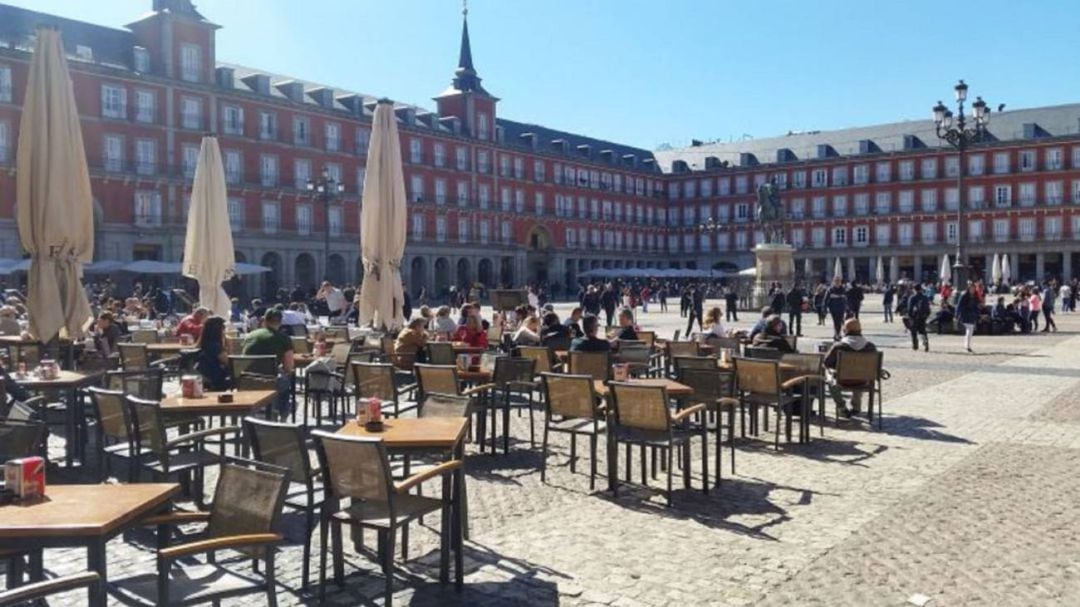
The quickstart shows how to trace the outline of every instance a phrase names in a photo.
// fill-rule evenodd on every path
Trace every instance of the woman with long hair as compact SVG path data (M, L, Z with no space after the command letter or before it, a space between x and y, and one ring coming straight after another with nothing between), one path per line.
M216 391L227 390L230 386L228 366L228 351L225 345L225 319L218 316L212 316L204 321L202 331L197 346L199 350L196 363L196 369L202 376L208 390Z

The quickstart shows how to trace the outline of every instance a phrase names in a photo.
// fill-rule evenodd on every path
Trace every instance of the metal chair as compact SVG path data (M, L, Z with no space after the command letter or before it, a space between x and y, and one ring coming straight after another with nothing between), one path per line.
M571 351L569 354L569 373L577 375L588 375L599 381L608 381L611 377L611 368L610 353L606 352L579 352Z
M437 365L454 365L456 362L456 357L454 352L452 343L448 342L428 342L427 346L428 364Z
M159 368L140 369L119 371L108 371L105 376L105 387L109 390L119 391L125 394L148 400L160 400L163 396L164 370Z
M878 429L882 429L882 418L881 413L882 401L883 353L879 351L867 352L839 351L836 368L833 374L833 390L837 390L841 393L845 392L854 394L864 392L869 394L867 411L869 422L873 425L875 395L877 396L878 412Z
M290 337L294 354L309 354L312 352L310 343L306 335L298 336L294 336Z
M463 585L463 561L461 547L460 499L461 485L452 478L461 468L461 460L447 461L410 477L399 483L394 482L385 445L380 439L346 436L320 431L312 432L324 477L324 504L321 510L321 543L319 603L325 603L327 559L330 552L334 554L334 579L339 586L343 584L344 566L342 555L342 525L374 530L379 537L380 554L385 581L384 600L388 607L392 602L394 545L398 528L426 514L441 512L441 540L440 581L445 583L449 577L449 552L454 549L457 590ZM442 498L435 498L409 494L409 490L434 478L442 478Z
M779 438L781 430L781 418L786 419L786 434L790 442L792 418L797 412L800 418L800 439L809 439L808 419L809 407L809 398L800 399L794 392L794 388L810 380L810 376L801 376L792 378L786 381L781 380L780 361L739 357L735 359L736 384L743 413L741 417L742 432L745 437L745 408L751 408L751 432L756 433L758 407L763 408L766 431L768 427L768 409L773 408L777 413L777 420L775 436L775 448L779 450Z
M594 490L597 470L597 447L598 437L606 431L606 423L603 410L595 391L593 377L588 375L571 375L546 372L541 374L546 406L544 430L542 445L541 482L546 482L546 476L549 434L553 432L568 434L570 438L570 472L575 473L576 458L576 440L578 435L588 436L590 443L590 490Z
M804 397L809 398L811 402L818 399L819 407L818 411L819 431L823 437L824 427L825 405L825 380L824 355L815 353L785 353L781 358L781 363L792 368L790 375L797 376L811 375L821 379L808 383L804 388ZM809 409L813 410L812 404Z
M487 413L489 409L490 391L496 386L492 383L478 385L464 390L458 377L456 365L428 365L418 364L415 368L417 383L417 402L425 402L434 395L450 395L467 397L473 402L469 410L477 416L476 433L481 451L485 451L486 445Z
M692 388L695 394L686 401L693 404L701 403L706 405L708 416L713 418L716 482L719 487L721 480L721 457L722 449L721 432L723 412L727 414L728 437L731 453L731 473L735 474L735 438L734 423L735 411L741 403L734 396L734 373L716 368L715 363L712 368L683 368L678 376L679 382ZM709 420L705 419L701 422L707 424Z
M677 378L681 376L682 372L686 369L717 369L717 359L713 357L693 356L681 356L673 358L674 377Z
M398 417L403 413L417 408L417 402L405 400L408 394L412 393L415 389L413 385L399 386L397 382L397 374L394 366L386 363L357 363L351 363L351 370L356 390L356 396L361 400L374 397L380 400L383 413L388 416Z
M90 589L101 582L100 577L97 573L88 571L14 587L9 586L6 590L0 591L0 607L13 607L21 605L29 605L44 604L44 599L56 594L65 593L84 588Z
M636 377L644 376L649 377L660 375L663 370L658 366L654 366L654 357L651 349L642 342L639 341L633 342L624 341L620 343L618 351L618 358L620 362L628 364L630 373Z
M111 471L111 459L115 457L126 461L128 465L128 482L137 482L139 467L136 460L145 453L138 446L132 431L132 419L124 391L91 387L88 391L90 395L96 426L99 466L102 481L108 479Z
M757 347L747 346L744 351L744 357L761 360L780 361L784 353L775 348L765 347Z
M25 341L27 342L10 343L7 347L10 365L12 369L16 368L19 362L24 363L28 371L38 367L43 356L43 346L40 342L32 341Z
M547 346L519 346L518 350L521 357L534 360L536 373L540 375L558 370L563 366L555 361L555 350Z
M530 434L530 445L535 447L535 423L533 411L533 392L536 388L535 379L535 361L527 358L502 356L496 358L492 381L490 405L492 409L492 432L494 445L496 409L501 407L503 411L503 437L504 453L508 453L510 428L509 429L510 412L512 408L522 409L527 408L529 412Z
M41 454L45 447L45 442L47 435L47 428L43 423L29 420L7 420L0 421L0 461L7 461Z
M150 360L146 342L134 342L132 343L118 343L117 346L120 357L121 365L121 370L128 371L144 370L150 368Z
M157 329L135 329L130 332L130 339L132 343L145 344L159 343L159 335Z

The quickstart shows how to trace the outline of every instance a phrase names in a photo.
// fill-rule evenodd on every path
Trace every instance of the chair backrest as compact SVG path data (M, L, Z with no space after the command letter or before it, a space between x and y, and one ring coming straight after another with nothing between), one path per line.
M307 354L311 353L311 349L310 344L306 336L294 336L290 337L292 344L294 354Z
M713 368L682 368L677 376L679 382L693 389L693 402L703 402L707 404L713 404L718 398L733 396L734 373L716 368L714 363Z
M607 352L579 352L571 351L569 354L569 372L573 374L588 375L597 380L606 381L610 379L611 373L610 354Z
M713 347L715 353L719 354L720 350L725 349L731 349L735 355L740 354L742 345L738 338L728 337L709 336L706 339L705 343Z
M423 396L434 394L441 394L458 395L460 391L456 365L433 365L417 364L414 368L420 393Z
M303 425L275 422L248 416L243 421L244 436L251 446L253 456L255 460L283 468L289 471L292 482L309 482L312 477L312 469L305 441Z
M164 369L138 369L136 370L112 371L107 372L105 378L105 387L109 390L119 391L125 394L148 400L160 400L163 395Z
M776 396L780 391L780 372L779 361L751 358L735 357L735 365L736 385L739 390L753 394Z
M548 348L554 351L557 350L569 350L572 340L572 336L568 334L564 335L559 335L550 337L544 340L543 345Z
M816 375L821 375L823 372L823 367L824 355L815 353L784 353L781 358L781 363L792 366L799 375L809 374Z
M430 342L427 344L428 352L428 363L434 365L451 365L455 364L455 356L452 343L448 342Z
M136 431L135 435L139 445L152 451L160 460L163 466L168 469L169 452L166 446L167 438L165 425L159 402L126 395L125 398L133 420L133 426Z
M674 342L678 342L679 340L680 334L680 330L676 329L673 334L672 340L670 341Z
M503 338L503 328L492 323L487 332L488 343L494 345L501 343Z
M839 385L862 383L872 383L877 381L879 377L883 359L883 353L879 351L864 352L848 351L840 351L835 371L835 380Z
M277 376L277 357L273 355L229 355L230 374L235 381L245 374L252 374L266 376Z
M595 379L589 375L574 375L550 373L542 373L542 378L549 415L559 415L565 417L593 419L599 417L597 409L597 400L593 383Z
M324 487L336 498L349 498L353 500L388 503L393 493L392 478L386 449L381 439L349 436L316 430L311 433L316 442L316 447L324 477Z
M38 411L43 409L46 403L44 395L39 395L22 402L16 401L11 402L5 417L6 420L13 421L41 421L41 416Z
M717 359L712 357L692 356L679 356L674 358L674 367L676 376L680 375L684 369L717 369Z
M778 361L782 358L783 352L775 348L763 347L757 347L747 346L744 351L744 356L747 358L751 358L763 360L773 360Z
M797 352L798 348L797 347L798 335L783 335L784 338L788 343L793 352Z
M694 341L678 342L680 341L673 341L668 343L668 353L670 357L688 356L695 357L700 355L700 346L698 342Z
M146 343L119 343L117 346L121 361L121 366L123 370L140 370L149 368L149 356Z
M453 394L437 393L426 393L418 410L418 417L424 418L433 417L469 417L471 413L471 406L473 399L468 396L458 396Z
M547 373L552 371L554 354L552 348L545 346L518 346L520 356L534 361L535 365L535 370L537 374Z
M94 409L94 415L103 434L117 440L130 440L130 416L125 398L126 394L122 390L91 387L89 391Z
M647 330L638 330L636 332L639 339L645 343L645 345L651 348L655 346L656 333L655 331Z
M346 342L349 341L348 327L342 326L329 326L324 329L324 333L327 337Z
M652 353L650 348L640 341L624 341L619 344L618 357L620 361L625 363L646 364L650 363Z
M617 421L620 427L654 431L667 431L670 426L670 417L667 393L663 386L651 386L614 382L611 386Z
M495 365L492 382L500 388L509 388L518 387L524 384L531 384L535 376L535 361L530 358L502 356L495 359Z
M37 342L26 342L22 343L13 343L8 346L9 357L13 368L20 362L25 363L26 369L31 370L39 366L42 357L43 347L41 343Z
M336 366L342 368L348 363L349 357L353 346L352 342L346 341L341 341L333 344L330 352L330 356Z
M31 421L0 420L0 461L6 461L36 455L41 452L46 436L46 427L43 423Z
M390 359L395 355L395 344L396 340L395 337L388 335L383 335L380 339L380 348L383 355Z
M207 537L212 538L273 532L278 528L291 476L287 469L262 463L234 460L221 465L207 528ZM241 548L242 553L252 557L258 557L271 547Z
M130 332L131 342L133 343L148 344L155 343L159 343L159 336L157 330L153 329L135 329Z
M351 364L358 398L369 398L373 397L386 401L396 401L396 389L394 381L395 370L392 365L385 363L358 363Z

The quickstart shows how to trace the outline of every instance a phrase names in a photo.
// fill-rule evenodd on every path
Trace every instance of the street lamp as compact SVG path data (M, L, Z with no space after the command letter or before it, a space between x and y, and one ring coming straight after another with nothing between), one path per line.
M957 183L958 195L956 215L957 223L955 261L953 268L953 281L957 286L956 293L966 288L967 271L968 267L964 258L963 241L964 178L966 169L964 160L966 151L969 145L981 142L987 133L990 109L980 96L971 106L973 126L968 126L968 118L964 112L964 105L967 99L968 85L961 79L954 88L957 105L957 111L955 115L939 100L932 110L937 136L946 142L958 151L958 164Z
M313 194L316 200L323 202L324 210L325 236L324 243L324 279L329 280L330 232L329 211L331 202L337 199L339 195L345 192L344 184L331 178L329 170L324 167L319 181L307 180L306 189Z
M722 224L716 222L714 218L710 217L703 223L698 225L696 230L701 234L713 234L718 232L723 228ZM710 264L709 269L709 277L710 285L713 281L713 264Z

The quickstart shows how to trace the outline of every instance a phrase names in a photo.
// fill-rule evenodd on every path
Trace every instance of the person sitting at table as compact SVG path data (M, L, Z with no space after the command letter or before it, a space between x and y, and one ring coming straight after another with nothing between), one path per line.
M835 371L839 358L839 352L872 352L876 351L875 345L864 338L862 334L860 321L856 318L848 318L842 326L842 339L831 346L824 359L823 363L826 368ZM850 418L854 413L858 413L861 407L861 392L854 392L852 400L852 407L848 408L843 398L842 387L832 383L829 392L843 415Z
M457 328L465 325L469 317L473 315L473 304L469 303L466 303L461 306L460 310L460 314L457 323Z
M584 333L581 327L581 322L583 315L583 311L581 307L573 307L569 316L563 323L567 328L570 335L573 338L583 337Z
M294 356L292 340L280 331L281 323L281 311L275 308L271 308L266 311L262 319L261 327L249 333L244 342L243 355L272 355L276 357L281 371L277 377L276 386L278 392L277 411L280 419L284 419L291 411L291 400L290 396L291 378L294 368Z
M466 319L465 325L459 326L453 336L453 341L459 342L463 342L472 347L479 348L487 348L488 344L486 331L481 324L480 318L477 315L471 314Z
M196 359L195 368L203 378L207 390L218 391L228 390L230 386L228 352L225 346L225 318L213 316L205 320L197 343L198 353Z
M526 317L513 334L513 343L517 346L540 346L541 340L539 331L540 327L539 319L534 315Z
M626 340L635 341L639 339L635 329L634 324L633 313L631 309L627 308L622 308L618 315L618 330L615 337L616 341Z
M8 305L4 305L0 307L0 335L9 336L16 336L21 334L22 330L20 325L16 317L17 313L15 307Z
M776 314L771 306L764 306L761 311L761 316L751 329L749 336L751 341L760 333L765 329L768 319Z
M293 301L287 308L281 305L275 306L282 311L282 332L290 336L303 336L307 334L307 320L306 316L301 310L302 304Z
M426 321L423 317L418 317L411 320L399 334L394 344L394 355L403 361L425 362L425 349L427 344Z
M448 337L457 331L457 326L450 317L451 310L449 306L440 306L437 310L433 319L430 324L430 329L437 334L441 334Z
M716 306L708 311L705 317L704 324L705 331L704 338L713 337L727 337L727 332L722 322L723 313L720 307Z
M583 317L582 324L584 335L572 340L570 347L570 352L608 352L612 349L610 342L597 336L600 325L600 320L596 315L588 314Z
M753 347L759 347L772 348L784 353L792 353L795 351L784 337L786 333L783 321L779 315L774 314L765 319L764 329L755 335L752 341Z
M182 337L186 335L191 338L192 343L198 342L201 334L203 322L210 314L209 310L204 307L198 307L189 315L183 318L178 325L174 333L178 337Z
M571 331L567 325L560 323L558 316L555 312L546 312L543 316L540 338L541 344L545 345L550 341L561 342L565 344L567 339L572 338Z
M120 328L115 321L115 316L110 311L104 311L97 318L94 329L93 338L95 348L103 358L109 358L113 353L117 351L117 344L121 336L121 332Z

